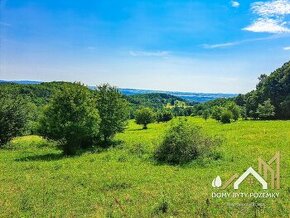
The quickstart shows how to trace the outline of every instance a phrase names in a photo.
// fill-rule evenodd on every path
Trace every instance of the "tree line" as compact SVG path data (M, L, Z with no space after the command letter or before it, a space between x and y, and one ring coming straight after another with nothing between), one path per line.
M237 97L228 99L218 99L201 104L195 105L193 114L196 115L202 116L206 119L210 117L226 123L237 120L240 116L244 119L259 119L263 120L284 119L290 119L290 61L289 61L269 75L262 74L258 79L259 79L256 89L246 94L239 94Z

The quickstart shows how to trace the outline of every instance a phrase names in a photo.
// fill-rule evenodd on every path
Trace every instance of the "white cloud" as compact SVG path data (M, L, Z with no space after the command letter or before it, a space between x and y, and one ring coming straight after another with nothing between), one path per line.
M130 55L135 57L139 56L152 57L164 57L169 55L169 52L167 51L130 51L129 53Z
M290 30L287 26L286 28L286 22L282 22L278 20L269 18L259 18L250 25L250 26L243 28L243 30L254 32L258 32L277 33L285 33L290 32Z
M289 49L290 51L290 46L288 47L284 47L283 49L288 51Z
M290 14L290 1L288 0L272 0L274 1L262 2L256 2L252 4L252 11L257 14L261 16L273 16L282 15L286 15Z
M290 28L286 25L288 25L287 20L287 15L290 15L290 0L271 0L273 1L260 2L256 2L252 3L251 8L252 12L256 15L259 16L250 25L242 29L244 30L253 32L276 33L286 33L290 32Z
M240 5L241 4L237 1L231 1L232 8L233 7L238 8Z

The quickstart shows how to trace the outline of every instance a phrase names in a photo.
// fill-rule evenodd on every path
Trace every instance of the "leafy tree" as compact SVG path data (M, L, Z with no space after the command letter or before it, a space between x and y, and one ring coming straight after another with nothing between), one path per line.
M263 104L259 104L258 107L257 113L260 119L269 119L274 117L275 113L275 109L273 105L271 103L270 99L266 100Z
M28 106L24 99L19 97L13 96L11 96L6 93L1 92L0 97L0 146L5 144L11 140L14 137L21 135L25 129L27 125L29 116Z
M246 120L248 119L246 108L247 107L241 107L241 117Z
M240 115L241 111L240 113L240 109L239 106L234 102L232 102L228 104L227 109L232 113L232 117L234 121L237 121L239 119Z
M57 92L52 98L49 104L44 110L44 114L40 121L40 133L47 138L59 141L59 143L65 154L71 155L76 153L78 149L91 146L99 132L99 127L100 119L98 111L95 107L95 103L88 88L80 84L74 84L73 86L65 84L64 83L62 92Z
M247 116L256 119L256 118L267 119L290 119L290 115L287 104L288 100L287 100L290 93L290 61L267 76L263 74L259 78L259 82L256 87L256 89L250 92L243 96L244 102L240 101L241 97L239 97L239 103L246 107ZM265 108L263 104L270 98L270 103L274 108L275 114L273 115L270 113L264 113Z
M123 131L126 125L129 118L129 105L126 99L124 99L122 94L118 90L116 87L113 87L108 84L103 84L105 85L98 86L96 91L97 103L97 107L99 114L101 118L100 127L100 138L105 142L109 141L116 133Z
M204 110L202 114L202 116L206 121L210 116L210 111L208 110Z
M184 120L179 119L175 122L173 122L169 129L166 132L164 138L155 153L155 157L158 161L167 163L172 164L184 164L189 162L202 156L209 154L213 147L219 145L220 142L218 140L205 136L198 127L192 125Z
M169 110L162 110L158 112L156 116L157 123L158 122L165 122L170 121L173 117L173 115L171 111Z
M212 109L211 115L213 119L218 120L216 121L220 121L221 119L222 114L224 110L224 108L219 106L214 106Z
M220 121L225 124L227 123L231 123L231 118L232 120L233 116L232 112L228 110L224 110L221 115L221 119Z
M282 113L286 116L284 117L290 117L290 93L286 98L281 104Z
M153 109L147 108L144 108L137 110L136 115L136 123L142 125L143 125L143 129L147 129L147 125L154 122L155 120L155 115L153 111L151 110Z

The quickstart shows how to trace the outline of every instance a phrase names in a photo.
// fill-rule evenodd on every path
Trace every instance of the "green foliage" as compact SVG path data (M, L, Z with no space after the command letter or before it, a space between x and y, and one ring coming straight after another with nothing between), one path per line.
M37 106L43 106L47 104L54 93L62 90L63 85L70 85L74 86L74 84L73 83L65 82L44 82L46 83L36 84L26 84L4 83L0 83L0 92L5 92L11 95L15 96L19 96L21 98L25 98L27 102L28 101L36 105Z
M161 93L150 93L148 94L140 94L128 96L126 96L127 100L130 102L134 109L138 109L141 107L148 107L157 109L161 109L165 106L169 104L169 105L174 106L176 101L182 102L187 105L190 103L183 99L169 94Z
M74 86L64 85L62 91L57 93L53 96L49 105L45 108L44 115L40 122L40 133L47 138L59 141L61 147L64 153L69 155L71 154L75 154L80 148L92 145L99 132L99 128L100 118L93 99L87 87L76 83Z
M221 115L221 119L220 121L225 124L227 123L231 123L231 119L233 118L233 114L232 112L228 110L224 110Z
M232 117L234 121L237 121L238 120L240 116L241 110L238 105L234 102L230 102L227 106L227 110L228 110L232 113Z
M290 61L279 68L273 72L268 76L264 74L259 77L259 82L256 87L256 90L250 92L245 95L240 95L236 101L240 106L246 107L246 116L251 117L255 119L259 118L266 119L290 119L290 111L289 113L290 106L289 102L290 88ZM269 99L274 109L275 114L263 114L264 108L263 103ZM262 117L260 116L262 111Z
M123 98L122 94L118 90L118 89L107 84L103 84L105 85L98 86L96 92L97 104L96 104L101 118L100 127L100 139L106 142L111 139L117 133L123 131L127 123L129 116L129 106L127 100Z
M217 144L217 142L208 137L204 135L198 127L192 125L188 122L182 119L180 119L171 124L170 128L166 132L164 138L155 153L155 158L160 162L165 162L171 164L184 164L189 162L208 153L211 148Z
M12 96L4 92L3 92L1 93L0 94L0 146L5 144L8 142L14 137L18 136L24 133L26 127L27 127L29 115L29 109L27 104L24 99L16 96Z
M173 117L173 116L172 112L168 109L165 109L158 111L156 117L157 122L166 122L170 121Z
M213 119L217 120L218 121L222 120L221 119L221 118L224 108L220 106L214 106L212 109L211 115Z
M262 119L269 119L274 117L275 115L275 109L273 105L271 103L270 99L266 100L263 104L259 104L258 106L257 113L259 118Z
M147 129L147 125L154 122L155 120L155 115L153 111L151 110L153 109L147 108L142 108L136 111L136 117L135 119L137 124L143 125L143 129Z
M282 113L286 116L284 117L290 117L290 93L286 98L281 104L281 109Z
M206 121L210 116L210 111L208 110L204 110L202 114L202 116Z

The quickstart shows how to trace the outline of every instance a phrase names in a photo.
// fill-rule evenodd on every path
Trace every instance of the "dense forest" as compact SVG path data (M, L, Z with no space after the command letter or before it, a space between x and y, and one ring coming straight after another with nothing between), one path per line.
M245 114L247 117L267 119L290 119L290 60L280 68L276 70L268 76L263 73L259 78L259 82L256 87L256 89L244 95L239 95L235 100L238 105L245 108Z

